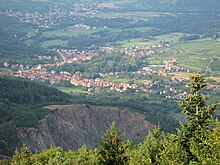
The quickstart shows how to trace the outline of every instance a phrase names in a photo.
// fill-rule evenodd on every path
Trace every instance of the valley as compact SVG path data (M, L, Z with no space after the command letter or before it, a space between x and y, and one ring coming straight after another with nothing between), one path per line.
M147 122L151 123L150 129L158 124L164 132L175 132L180 120L185 120L176 102L182 99L190 91L187 85L190 76L196 73L203 74L209 84L203 91L206 95L211 95L210 103L218 102L220 97L220 41L219 2L210 3L206 0L201 3L184 0L166 1L158 0L154 1L148 0L108 0L104 1L98 0L92 1L82 0L78 1L44 0L39 1L31 0L1 0L0 5L0 80L2 87L0 97L0 114L8 114L7 109L13 112L11 117L0 120L0 132L2 131L1 139L5 140L7 145L12 142L6 138L12 135L12 139L20 140L19 143L10 145L8 150L0 150L0 154L11 155L14 148L22 143L29 144L31 149L37 148L41 150L58 143L54 138L61 136L59 132L52 137L39 128L49 121L54 122L59 112L68 110L68 106L73 106L72 109L83 106L86 111L84 115L93 115L89 110L101 110L100 114L106 112L109 107L122 114L126 111L125 116L130 113L141 115L140 119L143 123ZM97 128L99 124L95 125L93 132L102 131L96 134L92 145L84 141L78 145L70 148L77 148L86 143L91 149L98 141L98 135L103 134L110 123L110 118L103 128ZM130 121L125 120L120 129L133 133L124 126ZM44 134L51 137L53 144L45 141ZM6 134L6 124L10 125L11 135ZM70 136L71 125L62 136ZM46 108L54 105L58 106L55 111ZM21 120L15 117L21 108ZM142 131L133 134L140 134L143 138L147 132ZM85 134L85 130L80 127L78 134ZM220 117L220 110L216 109L215 117ZM62 144L63 148L68 149L69 144ZM134 124L140 122L134 119ZM30 145L35 140L35 146ZM57 104L63 105L61 109ZM68 112L60 114L65 116ZM17 136L16 129L20 131ZM100 115L95 121L100 120ZM111 121L115 120L114 116Z

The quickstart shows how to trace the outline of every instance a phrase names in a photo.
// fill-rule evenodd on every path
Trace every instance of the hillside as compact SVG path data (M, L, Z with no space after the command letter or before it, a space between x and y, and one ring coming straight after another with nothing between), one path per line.
M73 4L92 5L96 5L102 3L112 3L120 7L121 9L138 10L138 6L140 10L152 10L156 11L183 12L208 12L212 11L213 12L217 12L220 7L218 3L218 0L193 0L195 1L187 0L134 0L130 1L124 0L93 0L95 1L84 0L74 1L68 0L62 1L64 0L46 0L42 1L30 0L22 0L23 3L18 3L21 1L3 0L0 2L1 6L0 8L9 7L11 7L11 9L17 8L18 9L24 9L28 11L35 9L35 10L44 11L50 6L55 6L59 5L61 7L67 7Z
M150 8L150 9L155 10L174 12L196 12L200 13L209 12L217 12L220 7L219 2L218 0L179 0L139 0L139 2L144 4Z
M67 94L61 92L56 89L34 82L19 79L0 77L0 137L0 154L7 155L14 153L15 148L21 144L18 138L16 129L20 127L37 127L39 119L45 118L43 117L51 111L43 109L41 104L56 102L57 103L61 101L66 102L72 97Z
M10 78L0 77L0 87L1 85L0 92L0 101L7 102L9 102L19 104L32 104L50 102L64 102L69 100L70 96L54 88L34 82L29 81L21 79L16 79Z
M76 103L91 102L92 104L96 104L94 99L85 99L85 96L75 95L70 95L62 92L56 89L39 83L17 78L0 77L0 138L0 154L5 155L12 155L14 152L16 147L20 147L23 143L29 146L33 150L36 148L41 150L49 147L50 145L61 146L66 149L80 148L84 143L90 148L94 148L99 140L100 135L102 135L113 121L117 121L122 131L127 131L127 138L138 141L146 135L148 131L153 129L154 125L145 120L145 115L130 112L124 108L119 110L118 108L112 108L104 106L90 106L80 105L52 106L44 107L44 105L55 103L55 104L62 103ZM104 103L100 103L101 105L105 105Z
M96 147L101 137L108 128L113 121L115 121L121 130L126 132L126 139L129 139L133 141L140 141L143 137L147 135L148 131L153 129L154 125L145 120L145 116L138 113L132 113L125 109L121 110L117 108L98 106L74 105L63 105L59 106L49 106L44 108L54 109L54 112L47 115L44 119L40 120L39 124L37 128L18 128L18 134L19 138L22 144L26 144L33 152L35 149L40 150L48 148L52 145L61 147L65 150L81 148L84 144L90 149Z

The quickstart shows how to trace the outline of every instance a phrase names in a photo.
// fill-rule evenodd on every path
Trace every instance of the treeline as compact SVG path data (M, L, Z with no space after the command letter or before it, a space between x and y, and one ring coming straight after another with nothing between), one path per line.
M149 37L147 33L136 30L124 30L120 32L117 32L109 30L104 30L106 31L101 31L94 33L91 35L83 35L72 37L69 39L68 46L73 47L81 48L93 46L105 46L106 44L110 44L114 42L121 41L126 39L139 38L147 38Z
M198 34L203 35L207 37L211 37L214 35L219 33L220 22L217 16L213 16L205 15L202 16L193 14L184 14L186 15L170 16L164 16L156 17L149 21L147 25L150 26L157 28L156 31L157 32L155 35L155 31L153 30L148 31L148 34L153 36L156 35L165 34L179 32L179 33Z
M191 76L191 82L188 84L191 88L191 93L185 96L184 100L179 101L179 105L182 109L182 111L185 115L187 122L185 123L181 123L180 129L177 129L177 133L171 134L166 134L157 128L152 132L149 132L143 142L137 145L132 144L129 140L123 142L122 140L124 133L121 134L115 123L112 124L109 130L107 130L103 137L101 137L98 147L92 150L88 151L86 145L75 151L63 151L62 148L53 147L42 151L38 151L32 154L25 145L20 151L16 151L10 163L11 164L79 164L77 165L84 164L117 165L122 164L126 165L143 164L158 164L165 165L182 164L180 165L196 164L213 165L220 164L220 122L214 119L212 115L219 104L206 105L207 97L201 93L201 89L205 87L206 83L202 76L198 75ZM2 164L8 164L9 162L3 159Z
M36 104L48 102L67 102L70 98L70 96L54 88L43 85L36 82L33 82L21 79L8 78L4 77L0 77L0 101L19 104Z

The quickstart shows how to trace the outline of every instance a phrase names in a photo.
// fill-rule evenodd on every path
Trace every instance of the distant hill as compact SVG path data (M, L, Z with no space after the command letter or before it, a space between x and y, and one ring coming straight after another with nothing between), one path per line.
M114 3L118 5L119 6L137 10L140 9L152 10L159 11L182 12L218 12L220 8L220 2L217 0L134 0L130 1L118 0L81 0L77 1L67 0L49 0L45 1L27 0L21 0L17 2L12 0L2 0L0 3L1 7L0 8L4 8L7 7L21 9L30 10L30 11L34 9L39 11L43 11L48 10L48 6L54 5L59 7L66 6L64 7L69 7L73 4L77 3L78 4L88 5L100 3Z
M220 7L220 2L217 0L139 0L139 3L146 5L143 7L147 7L153 10L160 10L174 12L211 12L215 12L219 11Z

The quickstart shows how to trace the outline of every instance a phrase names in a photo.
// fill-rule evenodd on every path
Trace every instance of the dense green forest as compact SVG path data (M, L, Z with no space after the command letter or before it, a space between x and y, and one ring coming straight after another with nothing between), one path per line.
M25 80L21 79L17 79L0 77L0 87L1 85L0 94L1 92L0 99L1 101L14 103L19 104L33 104L49 102L66 102L71 97L67 94L63 93L60 91L54 88L49 88L46 86L38 83Z
M129 140L125 141L121 140L125 134L120 132L114 122L111 126L101 138L97 148L87 151L86 145L75 151L63 151L62 148L52 146L51 148L33 153L30 152L27 147L23 146L21 149L16 151L10 163L11 164L80 164L103 164L107 165L130 164L181 164L183 165L194 164L215 165L220 163L220 149L219 151L220 143L220 124L218 120L214 119L212 115L219 104L215 104L207 105L206 102L209 98L201 93L203 88L207 85L204 79L201 75L193 75L189 84L187 85L191 87L191 93L186 95L184 99L179 101L179 106L181 107L182 111L186 118L186 123L181 123L180 129L179 127L176 133L171 134L167 134L163 132L158 128L148 134L143 142L137 145L133 145ZM3 160L0 164L8 164L8 160Z

